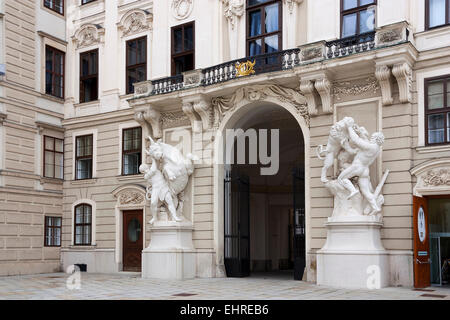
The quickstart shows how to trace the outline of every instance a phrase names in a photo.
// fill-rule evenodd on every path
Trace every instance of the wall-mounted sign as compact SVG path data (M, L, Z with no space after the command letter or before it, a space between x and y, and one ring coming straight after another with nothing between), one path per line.
M425 215L422 205L419 209L418 214L418 232L419 238L422 243L425 241L426 235L426 227L425 223L426 223L425 219Z

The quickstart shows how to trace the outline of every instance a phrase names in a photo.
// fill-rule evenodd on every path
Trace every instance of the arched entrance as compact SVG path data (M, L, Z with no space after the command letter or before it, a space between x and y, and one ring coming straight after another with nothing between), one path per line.
M307 232L308 192L306 187L310 175L304 170L308 166L307 145L308 137L304 137L304 130L309 134L305 120L293 105L272 101L244 102L241 106L237 106L234 112L224 117L220 130L223 142L216 147L224 164L216 167L218 180L216 194L217 217L216 225L218 265L222 264L226 277L242 277L266 272L265 277L277 272L302 281L306 265ZM261 151L261 146L265 141L267 146L266 150ZM233 137L232 148L226 141ZM244 149L238 144L245 140ZM241 150L245 150L244 162ZM267 155L267 159L261 159L261 155ZM230 136L234 131L235 137Z

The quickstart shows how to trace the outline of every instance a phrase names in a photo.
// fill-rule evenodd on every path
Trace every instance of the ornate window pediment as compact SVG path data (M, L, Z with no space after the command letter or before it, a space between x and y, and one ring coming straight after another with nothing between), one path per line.
M411 174L417 177L417 182L415 186L413 191L415 196L438 195L446 194L450 194L450 159L440 159L428 161L416 167L411 170Z
M134 9L129 11L123 15L120 21L117 25L119 30L122 34L122 36L125 36L138 33L144 31L148 30L152 30L153 18L153 14L147 11L139 9Z
M87 24L80 27L75 33L72 39L75 43L77 48L81 48L104 42L105 29L101 26L97 24Z
M137 185L125 185L115 189L112 193L117 200L117 207L141 207L145 206L146 202L145 193L146 192L144 187Z

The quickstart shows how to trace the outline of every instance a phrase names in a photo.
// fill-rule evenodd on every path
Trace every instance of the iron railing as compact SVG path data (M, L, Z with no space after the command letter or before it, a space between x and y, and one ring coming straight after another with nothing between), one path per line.
M347 56L351 54L356 53L372 50L375 46L375 32L370 32L361 34L332 41L326 43L327 51L326 55L328 59L339 57Z
M158 94L167 93L175 91L180 90L183 88L184 84L184 79L183 75L175 75L177 76L173 76L152 81L153 88L152 93L152 95Z

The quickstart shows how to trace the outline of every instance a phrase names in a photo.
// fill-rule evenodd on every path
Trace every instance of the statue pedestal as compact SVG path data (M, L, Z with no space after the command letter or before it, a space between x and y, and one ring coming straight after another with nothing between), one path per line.
M327 241L323 248L317 252L317 284L320 285L356 289L374 289L377 283L381 288L389 285L389 264L388 255L382 244L380 236L380 230L382 226L380 218L373 216L360 216L336 219L337 218L329 218L329 220L325 225L327 229Z
M154 226L150 228L151 234L150 246L142 251L142 278L165 279L186 279L195 278L196 268L195 253L192 239L193 225L189 222L161 222L157 221Z

